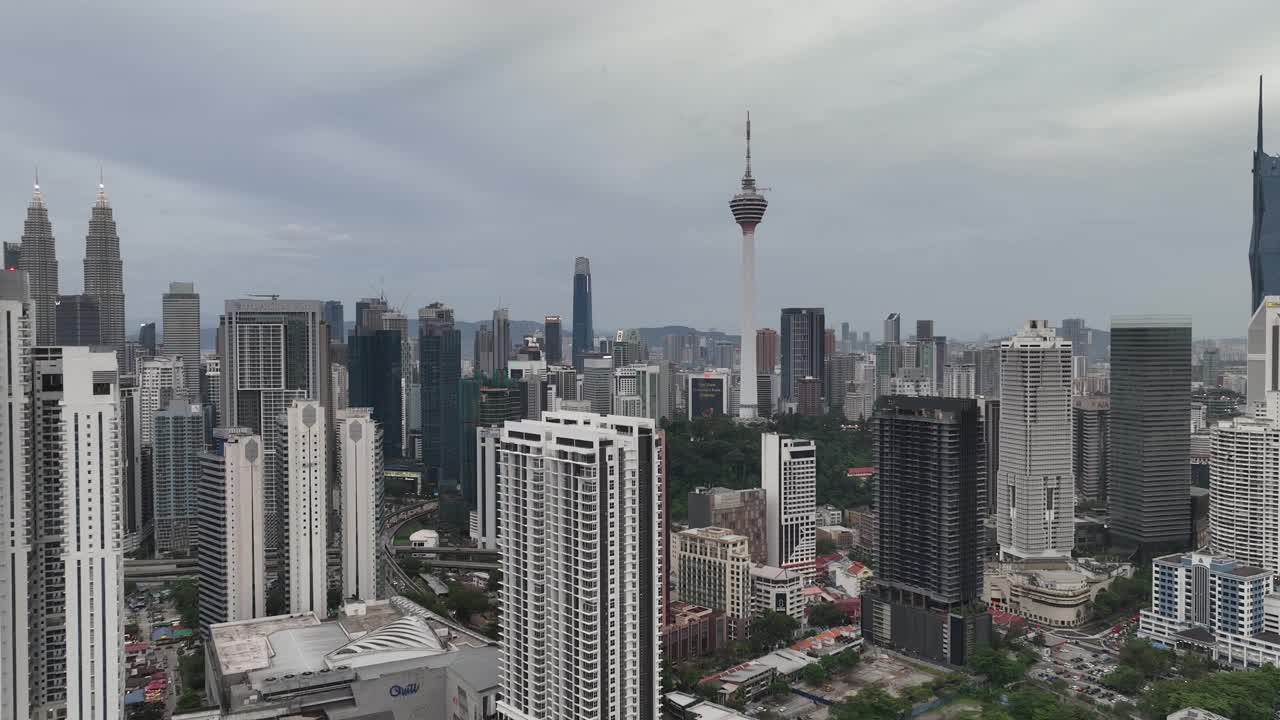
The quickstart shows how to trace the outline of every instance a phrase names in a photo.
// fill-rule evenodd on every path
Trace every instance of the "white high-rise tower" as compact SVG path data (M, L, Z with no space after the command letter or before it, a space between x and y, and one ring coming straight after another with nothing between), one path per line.
M278 419L276 458L276 475L280 490L280 511L284 516L280 522L284 531L282 542L286 572L286 590L291 614L314 612L322 618L327 615L327 438L325 408L316 400L294 400Z
M32 476L35 495L33 526L37 532L31 591L32 617L31 717L37 720L81 719L116 720L122 716L123 596L122 497L119 458L117 359L114 352L95 352L86 347L40 347L32 349L33 424L31 431L33 457L42 459Z
M26 451L30 438L28 423L30 380L29 362L34 330L34 320L24 272L0 272L0 316L3 326L0 335L0 358L6 372L0 373L0 402L6 407L0 414L0 443L18 452L0 454L0 467L7 481L0 484L0 522L4 522L0 538L0 592L0 720L27 720L30 713L29 687L31 675L29 647L31 604L39 600L28 593L34 531L30 518L34 510Z
M746 167L741 184L741 191L732 198L730 206L735 221L742 229L742 287L743 295L741 341L739 416L743 418L756 418L758 404L755 342L756 338L755 317L755 229L762 220L768 203L757 188L755 179L752 175L750 146L751 132L750 118L748 113L746 127Z
M768 564L801 574L808 585L816 577L816 449L814 441L765 432L762 438L761 477L766 496L766 533L768 548Z
M200 456L202 475L198 491L197 518L199 585L199 620L202 635L207 639L209 626L219 623L245 620L265 616L266 578L265 544L263 495L261 487L264 476L262 437L244 428L215 429L213 451Z
M550 411L539 421L507 421L497 453L497 488L501 527L498 538L502 572L499 716L512 720L593 720L606 717L622 720L650 720L659 716L660 626L662 611L662 463L663 441L652 419Z
M999 455L997 482L997 537L1002 555L1019 559L1070 558L1074 542L1074 483L1072 448L1072 399L1071 395L1072 343L1060 337L1042 320L1031 320L1012 338L1001 344L1001 393Z
M351 408L335 411L336 464L342 499L342 561L343 597L362 601L379 599L382 584L378 551L378 541L383 493L383 469L382 428L373 418L370 408Z

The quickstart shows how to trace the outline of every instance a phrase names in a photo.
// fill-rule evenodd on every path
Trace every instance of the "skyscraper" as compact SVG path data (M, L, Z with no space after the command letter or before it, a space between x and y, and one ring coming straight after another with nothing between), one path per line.
M899 313L889 313L884 322L883 342L897 344L901 343L900 329L901 327L901 318Z
M781 381L780 396L783 401L798 401L797 389L799 379L804 377L825 378L824 350L823 346L824 338L825 316L823 308L783 308L781 312Z
M185 365L180 359L168 356L162 356L142 361L139 375L139 401L141 418L140 427L140 440L142 445L150 447L153 443L154 436L153 432L155 416L167 408L173 400L185 397Z
M724 527L687 528L673 538L676 548L680 600L722 612L728 617L729 633L734 640L745 640L747 627L752 614L751 569L752 564L748 538Z
M0 335L6 339L0 346L0 362L5 367L0 376L0 402L5 408L0 414L0 439L6 448L22 450L0 454L0 469L7 481L0 484L0 516L6 520L0 538L0 593L0 716L6 720L26 720L30 715L31 660L32 609L40 607L39 597L30 594L30 577L39 570L31 564L37 527L29 520L39 511L32 493L33 467L28 461L29 445L32 439L28 418L31 397L30 360L34 329L31 325L32 306L29 298L25 272L2 272L0 277Z
M587 354L582 358L583 366L583 398L591 403L591 412L601 414L608 414L612 412L612 403L614 380L613 357L608 355Z
M55 306L55 343L62 346L76 346L95 347L104 345L102 330L102 316L99 298L85 294L80 295L58 295Z
M884 399L874 419L874 464L877 468L875 542L876 579L872 588L863 594L862 625L865 636L876 644L906 649L934 660L959 665L990 636L990 618L985 612L963 613L981 599L983 574L982 549L984 502L982 429L975 400L928 397L910 398L893 396Z
M117 357L121 359L125 338L125 297L123 287L123 269L120 248L120 240L113 214L100 178L96 201L91 211L84 260L84 294L98 298L101 314L101 344L117 352Z
M347 335L345 326L344 307L343 302L336 300L328 300L323 302L323 318L329 329L329 334L332 342L340 344L344 343Z
M1002 556L1024 559L1070 558L1074 540L1074 501L1075 485L1072 467L1071 343L1057 336L1044 320L1030 320L1013 338L1001 344L1000 467L997 479L997 535Z
M1260 76L1257 125L1257 138L1253 161L1253 217L1249 255L1252 294L1251 301L1251 311L1256 310L1266 295L1280 295L1280 214L1280 161L1280 157L1266 154L1263 148L1263 122L1262 79Z
M688 524L690 528L714 527L725 528L747 538L752 563L769 564L769 550L767 526L767 501L765 488L730 489L719 487L698 487L688 493Z
M102 718L113 720L120 717L123 670L123 564L120 473L119 467L117 362L113 353L92 351L83 347L40 347L32 350L33 407L31 433L32 457L42 459L33 469L34 505L32 525L37 531L31 590L31 718Z
M269 548L278 548L282 532L275 459L277 419L295 399L318 399L322 408L330 407L331 379L328 328L323 321L323 307L320 301L278 299L273 297L227 300L218 335L221 389L220 425L247 428L263 437L266 540Z
M572 361L575 368L582 370L582 355L593 350L594 331L592 309L592 294L590 260L586 257L576 257L575 262L575 270L573 280L573 314Z
M151 455L155 548L157 553L188 554L196 537L196 503L197 485L200 475L199 456L204 450L204 417L201 406L178 400L154 417L154 433Z
M755 335L755 230L762 221L768 205L767 201L757 188L751 166L751 121L748 113L746 123L746 167L741 182L741 190L729 201L732 214L742 233L742 280L741 375L742 379L739 403L739 416L745 418L756 418L757 402Z
M932 339L934 336L934 320L925 319L916 321L916 341L920 342Z
M461 347L460 332L454 327L454 309L437 302L419 310L419 359L421 371L423 459L429 478L441 490L458 488L461 478L461 423L459 397L459 382L461 378Z
M3 246L4 270L15 270L19 269L21 249L21 243L4 241Z
M59 291L58 263L53 231L37 176L24 223L19 260L19 270L28 274L31 302L35 345L50 345L55 343L55 307Z
M378 298L365 298L357 301L356 308L355 333L362 334L383 329L383 315L389 310L385 298Z
M562 363L562 321L560 315L545 315L544 320L544 338L543 347L544 357L548 365L557 365Z
M778 332L770 328L763 328L756 331L756 359L757 373L762 375L767 374L771 375L776 370L778 354Z
M492 321L494 352L494 372L506 377L509 364L509 359L512 349L510 333L510 322L509 311L506 307L493 310Z
M198 494L196 530L199 541L198 565L199 573L199 621L202 635L207 639L209 626L216 624L266 616L265 519L261 486L264 477L262 437L242 428L215 430L213 451L201 455L201 479Z
M327 616L327 526L328 510L326 496L328 488L327 425L325 408L313 399L294 400L277 421L275 461L280 492L280 511L284 518L282 550L286 595L290 614L314 612L321 617Z
M1109 497L1112 542L1123 547L1136 547L1145 553L1184 549L1190 538L1191 524L1188 500L1190 481L1190 444L1187 416L1191 381L1191 320L1184 316L1133 316L1113 318L1111 336L1111 434L1112 446Z
M400 332L395 330L379 330L362 335L352 334L347 345L349 408L370 408L382 432L382 449L387 457L398 458L404 455L402 445L402 344Z
M378 551L378 537L382 515L383 477L382 429L365 407L337 411L335 421L336 465L342 496L342 586L344 599L373 600L383 596L383 580Z
M1110 397L1104 395L1077 396L1073 400L1073 472L1075 476L1077 500L1084 500L1096 503L1104 503L1107 497L1110 463Z
M815 576L814 562L816 555L816 448L813 440L789 437L775 433L762 433L761 483L766 495L766 538L768 545L768 565L800 573L809 584Z
M494 339L494 333L487 324L481 324L475 331L473 341L473 362L474 374L480 377L487 378L495 377L496 361Z
M201 358L200 297L196 291L193 282L170 282L169 291L162 296L164 354L181 358L184 368L184 376L187 396L193 403L199 399Z
M499 545L502 574L499 715L526 720L648 719L657 717L660 658L658 633L662 614L661 571L662 443L652 420L567 413L547 413L543 420L505 423L497 463L501 531Z
M154 355L157 348L156 322L144 323L139 326L138 339L139 344L151 354Z

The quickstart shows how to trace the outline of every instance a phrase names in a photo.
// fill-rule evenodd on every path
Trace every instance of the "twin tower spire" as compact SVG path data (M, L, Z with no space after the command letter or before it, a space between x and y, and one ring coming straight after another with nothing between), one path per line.
M119 235L105 189L104 173L100 167L96 199L91 211L86 238L84 262L84 295L97 302L99 334L96 344L116 350L118 360L122 356L124 344L124 306L123 277ZM36 343L44 345L75 344L58 335L57 310L59 299L59 272L54 235L36 167L31 198L20 244L16 247L17 263L6 260L6 264L27 273L35 327Z

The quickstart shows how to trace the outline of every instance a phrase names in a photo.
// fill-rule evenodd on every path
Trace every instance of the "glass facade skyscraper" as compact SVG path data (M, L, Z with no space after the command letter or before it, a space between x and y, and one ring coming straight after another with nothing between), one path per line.
M1280 294L1280 156L1267 155L1263 149L1262 86L1260 77L1257 128L1257 139L1253 167L1253 218L1249 258L1252 291L1250 313L1257 309L1265 296Z
M781 313L781 399L791 401L798 400L797 387L799 379L810 376L821 380L825 378L825 361L824 344L825 314L823 308L784 308Z
M590 263L589 258L579 256L575 261L575 270L573 282L573 316L572 361L575 368L581 370L583 366L583 354L592 352L593 325Z
M459 400L459 383L461 379L461 345L460 332L455 326L453 309L440 303L434 303L419 310L419 359L421 372L423 460L428 476L441 491L457 489L461 478L461 424Z
M351 334L348 345L348 375L350 407L371 407L375 419L383 429L383 449L385 457L397 458L403 456L402 439L401 348L401 333L396 330L378 330L366 335Z

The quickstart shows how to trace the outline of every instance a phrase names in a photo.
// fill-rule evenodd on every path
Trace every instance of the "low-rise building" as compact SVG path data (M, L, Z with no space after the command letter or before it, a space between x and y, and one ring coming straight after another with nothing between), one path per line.
M710 608L679 601L672 601L669 608L669 622L663 626L663 655L665 659L676 662L713 654L728 644L730 638L726 616L721 612Z
M776 567L765 565L753 565L750 570L752 589L752 617L758 617L768 611L786 613L801 623L804 619L804 600L803 595L804 577L798 573Z
M669 692L664 697L663 704L665 713L663 717L670 717L676 720L750 720L748 716L727 707L707 701L700 697L680 692Z
M843 524L844 519L844 511L841 509L829 504L815 508L815 522L817 526L831 526Z
M1280 665L1280 594L1273 593L1275 572L1249 565L1228 557L1200 551L1157 557L1152 563L1152 607L1141 611L1138 635L1181 649L1203 653L1220 663L1241 667L1250 667L1265 664Z
M1051 627L1072 628L1081 626L1091 618L1092 603L1097 594L1109 587L1116 577L1130 577L1133 573L1132 565L1106 564L1082 560L1061 562L1013 562L988 564L985 569L983 599L993 607L1020 616L1031 622Z
M751 564L748 538L725 528L713 527L700 527L683 530L674 536L679 597L683 601L723 612L727 618L731 637L736 640L746 640L747 626L752 613Z
M860 597L863 589L870 583L874 576L873 571L863 563L850 560L829 563L827 567L828 576L831 582L848 596L854 598Z
M852 548L854 544L855 533L852 529L838 525L819 525L817 528L817 540L820 542L824 540L832 542L836 548L846 550Z
M223 719L264 720L289 717L370 718L409 720L416 718L494 718L498 691L498 649L494 641L463 629L398 596L392 599L347 604L337 619L322 621L313 613L260 618L212 625L206 646L207 692Z

